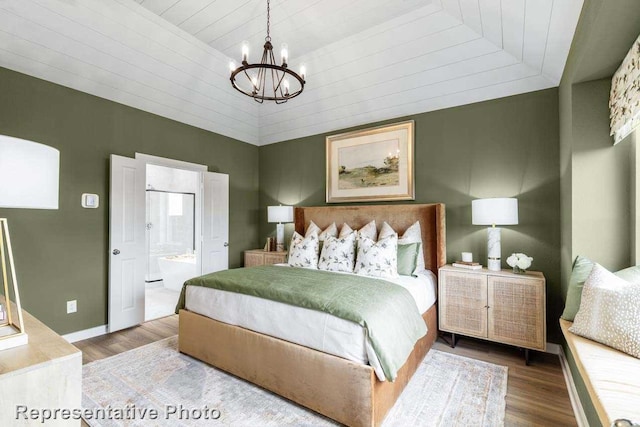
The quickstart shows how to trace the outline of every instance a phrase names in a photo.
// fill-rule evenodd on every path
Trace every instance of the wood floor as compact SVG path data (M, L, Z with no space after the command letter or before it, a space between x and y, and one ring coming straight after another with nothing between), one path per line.
M530 367L525 365L522 353L516 348L463 337L459 337L456 348L451 348L440 338L433 347L438 350L506 366L509 368L505 426L577 426L574 416L558 357L550 354L534 353ZM83 353L83 363L87 363L117 354L177 334L178 330L178 316L175 315L149 322L134 328L74 343Z

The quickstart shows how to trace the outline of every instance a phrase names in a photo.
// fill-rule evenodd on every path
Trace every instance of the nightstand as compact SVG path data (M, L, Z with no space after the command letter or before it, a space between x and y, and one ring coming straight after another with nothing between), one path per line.
M546 303L545 299L546 287L545 276L540 272L528 271L524 274L514 274L510 270L492 271L487 269L473 270L446 265L439 269L438 294L439 330L452 333L452 346L455 346L455 335L459 334L525 348L525 361L529 364L529 349L546 351Z
M283 263L287 263L287 256L288 252L284 251L279 252L275 251L267 252L262 249L254 249L252 250L246 250L244 253L244 267L248 267L274 264Z

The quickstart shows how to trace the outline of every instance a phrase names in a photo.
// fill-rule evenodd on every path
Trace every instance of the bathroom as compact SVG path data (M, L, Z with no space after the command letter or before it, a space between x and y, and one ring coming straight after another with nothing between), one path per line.
M200 176L199 172L148 164L146 170L146 243L147 269L145 279L145 321L151 320L173 314L184 281L197 276L198 266L197 236L200 228L196 226L200 221L199 209L200 203L199 196Z

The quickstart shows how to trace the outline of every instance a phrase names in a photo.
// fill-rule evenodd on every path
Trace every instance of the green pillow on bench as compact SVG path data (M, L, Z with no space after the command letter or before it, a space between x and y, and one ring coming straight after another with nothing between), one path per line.
M564 320L573 321L580 307L583 287L584 283L591 272L595 263L586 257L581 256L577 256L574 262L566 298L565 308L561 316ZM614 273L617 276L630 283L640 283L640 266L633 266Z

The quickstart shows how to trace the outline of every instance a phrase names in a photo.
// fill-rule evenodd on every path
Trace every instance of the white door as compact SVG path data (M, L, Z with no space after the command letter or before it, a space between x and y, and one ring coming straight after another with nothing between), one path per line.
M143 323L145 306L144 302L146 261L145 256L145 164L136 160L111 154L110 226L109 269L109 333Z
M202 237L202 274L206 274L217 271L228 269L228 247L229 225L229 176L225 174L207 172L203 172L203 214Z

